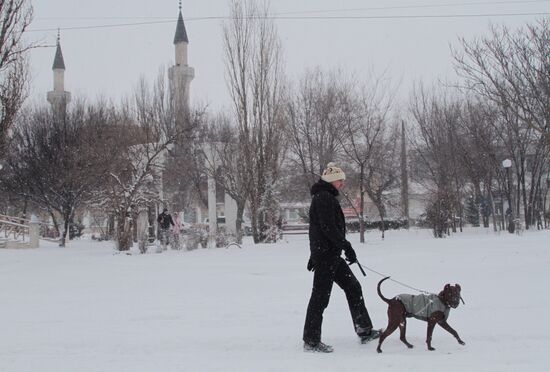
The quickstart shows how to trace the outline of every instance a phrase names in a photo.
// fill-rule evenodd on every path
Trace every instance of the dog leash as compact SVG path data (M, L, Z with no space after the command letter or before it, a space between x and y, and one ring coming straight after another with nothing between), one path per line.
M434 294L434 293L420 289L411 286L407 284L400 281L394 279L390 277L389 280L394 282L402 286L416 291L422 293L430 295L430 294ZM386 275L375 270L367 266L364 266L359 263L359 261L354 262L359 266L360 270L366 278L366 274L363 268L363 267L369 271L374 273L382 277L389 277L389 275Z

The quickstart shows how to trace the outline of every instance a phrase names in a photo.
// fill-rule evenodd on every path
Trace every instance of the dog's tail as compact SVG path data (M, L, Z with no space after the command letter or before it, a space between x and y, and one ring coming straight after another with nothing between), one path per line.
M390 278L389 276L388 276L379 281L379 282L377 286L377 291L380 298L385 302L389 304L389 299L384 297L381 291L381 284L386 280Z

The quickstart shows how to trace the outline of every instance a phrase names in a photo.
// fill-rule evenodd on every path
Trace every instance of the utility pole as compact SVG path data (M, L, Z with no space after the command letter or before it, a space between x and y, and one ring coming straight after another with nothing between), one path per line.
M404 121L402 121L401 126L401 190L401 195L402 215L406 219L407 225L408 229L410 224L409 209L409 196L408 177L407 154L406 144L405 125Z

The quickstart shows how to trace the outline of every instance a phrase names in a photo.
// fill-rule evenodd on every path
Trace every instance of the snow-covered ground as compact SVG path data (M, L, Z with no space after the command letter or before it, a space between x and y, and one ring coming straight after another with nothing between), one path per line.
M307 235L291 236L280 244L255 246L247 242L243 248L140 254L117 254L109 242L77 241L63 249L45 242L38 250L0 250L0 372L171 371L299 372L308 371L473 371L547 371L550 360L549 284L550 280L550 232L529 232L520 237L503 233L499 235L479 229L438 240L432 238L429 231L390 232L382 242L378 233L368 233L366 245L360 245L356 234L349 237L364 265L418 288L438 292L445 283L461 283L465 305L451 311L449 322L460 334L467 346L461 346L441 328L436 328L433 341L436 351L427 351L425 345L426 324L413 319L408 322L408 340L417 347L410 350L400 343L397 331L385 341L382 355L375 352L376 343L361 345L354 335L345 299L339 288L335 287L324 321L323 340L335 347L335 353L323 355L303 352L301 338L304 316L311 288L312 274L305 270L308 254ZM365 279L355 266L354 271L362 283L369 311L376 327L386 326L386 306L375 293L379 275L368 271ZM393 282L385 282L382 291L388 296L412 291Z

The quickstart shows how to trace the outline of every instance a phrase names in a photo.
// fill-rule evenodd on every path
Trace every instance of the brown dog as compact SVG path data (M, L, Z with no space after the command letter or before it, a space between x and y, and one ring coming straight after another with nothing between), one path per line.
M399 326L400 330L400 339L409 348L414 347L406 339L406 317L414 317L428 322L426 342L429 350L435 350L431 345L432 336L435 325L438 324L456 338L459 344L465 345L457 333L447 322L450 309L458 307L461 296L461 287L456 283L454 287L447 283L443 290L437 295L433 294L427 295L423 294L419 295L402 294L390 299L385 298L382 294L380 288L382 283L390 277L386 277L378 283L377 291L380 298L388 304L388 326L380 336L377 352L382 353L381 345L385 338L395 331Z

